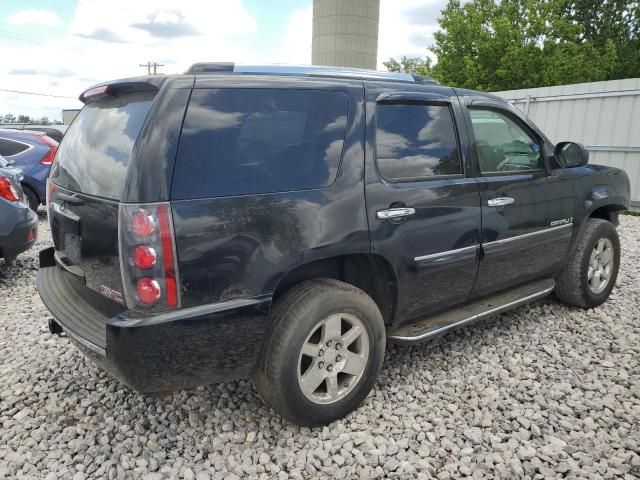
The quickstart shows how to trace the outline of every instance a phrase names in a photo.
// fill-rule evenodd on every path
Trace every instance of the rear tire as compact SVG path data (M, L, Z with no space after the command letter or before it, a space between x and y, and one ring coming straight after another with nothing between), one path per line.
M40 201L34 191L29 187L25 185L24 187L23 185L23 190L26 196L28 201L28 205L30 209L37 212L38 208L40 204Z
M617 232L613 224L606 220L589 218L583 233L577 244L575 249L565 267L556 278L555 296L564 303L585 308L593 308L605 302L609 296L615 284L620 264L620 244Z
M385 327L381 313L374 301L365 293L352 285L332 279L318 279L303 282L286 292L273 306L270 315L270 325L254 375L256 387L263 400L281 415L298 425L313 426L325 425L344 416L356 408L372 389L383 362L386 339Z

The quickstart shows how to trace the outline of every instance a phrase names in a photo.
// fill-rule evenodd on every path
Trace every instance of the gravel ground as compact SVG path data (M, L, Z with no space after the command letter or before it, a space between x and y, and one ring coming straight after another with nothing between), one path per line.
M623 260L617 288L605 306L588 311L568 308L549 298L463 329L421 347L389 347L379 383L359 410L323 429L301 428L287 423L263 406L249 382L234 382L180 392L163 400L149 399L132 392L96 368L65 339L49 335L46 325L47 313L34 288L38 249L51 242L45 219L41 216L40 241L11 267L0 263L0 355L0 478L104 478L185 479L238 478L457 478L465 476L476 478L560 477L575 478L639 478L640 470L640 217L621 217Z

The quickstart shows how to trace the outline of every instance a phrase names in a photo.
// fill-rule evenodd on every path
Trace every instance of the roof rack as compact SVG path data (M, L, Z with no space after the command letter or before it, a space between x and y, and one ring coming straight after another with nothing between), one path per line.
M379 80L425 84L439 84L434 78L397 72L386 72L374 70L346 67L295 65L244 65L231 62L203 62L193 64L185 73L190 74L236 73L243 74L260 74L283 75L312 76L323 77L346 78L368 80Z

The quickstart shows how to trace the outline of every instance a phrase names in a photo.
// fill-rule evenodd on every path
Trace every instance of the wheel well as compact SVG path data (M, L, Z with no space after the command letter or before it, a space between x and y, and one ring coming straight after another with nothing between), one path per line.
M307 263L299 266L287 273L279 282L274 293L274 301L292 286L302 281L317 278L332 278L356 286L368 294L374 300L381 312L386 324L390 324L395 313L397 294L397 282L391 265L382 257L372 254L351 254L333 257Z
M596 218L606 220L616 225L618 224L618 215L621 208L615 205L605 205L607 206L600 207L594 210L589 216L591 218Z
M39 196L37 190L27 183L23 183L25 182L21 183L23 190L28 190L32 192L38 200L39 203L42 203L42 201Z

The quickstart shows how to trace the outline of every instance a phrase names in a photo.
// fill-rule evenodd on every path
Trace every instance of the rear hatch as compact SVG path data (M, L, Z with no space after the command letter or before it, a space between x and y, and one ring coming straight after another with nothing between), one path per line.
M118 93L112 89L107 96L103 86L95 91L101 96L90 99L69 128L58 150L49 178L47 207L55 251L56 263L85 283L87 287L119 303L125 303L118 251L118 210L123 188L135 145L152 105L157 89L138 91L122 91ZM87 92L80 98L86 101L89 96Z

